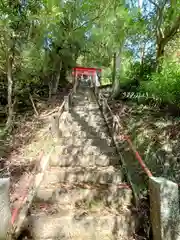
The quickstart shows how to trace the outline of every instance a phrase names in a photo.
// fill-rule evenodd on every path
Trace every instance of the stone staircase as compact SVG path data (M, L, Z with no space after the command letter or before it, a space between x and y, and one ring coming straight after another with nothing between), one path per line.
M71 239L78 240L87 239L85 240L128 239L133 239L134 227L134 220L129 207L131 204L132 193L130 189L122 188L120 184L124 181L119 159L105 123L93 94L91 91L85 88L80 88L74 97L73 102L73 106L70 113L64 112L61 118L60 127L62 136L52 154L49 168L46 172L42 183L37 193L32 209L31 214L28 219L28 225L32 234L32 239L56 239L67 240Z

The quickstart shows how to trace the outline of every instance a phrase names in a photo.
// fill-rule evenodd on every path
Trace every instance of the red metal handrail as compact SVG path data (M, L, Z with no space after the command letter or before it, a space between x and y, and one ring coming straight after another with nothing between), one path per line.
M129 144L136 157L136 158L144 171L147 175L148 177L152 177L153 176L151 172L146 165L142 159L140 155L134 146L129 136L125 135L123 136L124 138Z
M151 172L144 162L142 158L139 153L134 146L129 136L125 135L122 136L122 135L121 136L121 137L118 138L122 140L122 138L123 136L123 139L127 141L132 150L135 155L135 156L143 170L147 175L148 177L152 177L153 176ZM113 114L113 113L110 107L107 102L106 100L106 103L107 107L111 114L112 115L115 117L115 120L119 127L120 128L122 128L122 126L119 122L119 120L117 116ZM103 96L102 98L104 98Z

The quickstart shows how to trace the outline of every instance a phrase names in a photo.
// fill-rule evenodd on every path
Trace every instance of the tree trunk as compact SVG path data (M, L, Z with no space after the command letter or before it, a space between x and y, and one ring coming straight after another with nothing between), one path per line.
M114 70L113 68L114 74L113 89L113 98L115 98L119 95L120 89L120 81L119 77L120 76L116 77L117 74L116 73L120 71L121 60L120 56L121 52L121 48L118 53L114 54L114 60L113 58L114 64Z
M161 40L163 39L157 39L156 50L156 72L159 72L161 70L161 66L160 62L161 64L161 59L163 58L165 49L165 45L163 41Z
M168 1L159 1L149 0L150 3L153 4L156 10L156 46L157 44L156 51L156 56L157 66L160 58L164 56L164 51L165 47L170 40L177 34L180 26L180 15L177 11L177 14L176 19L173 20L170 25L168 24L163 30L163 20L167 10L166 8L167 4ZM178 5L176 0L171 0L170 3L170 8L173 9L178 8Z
M57 93L58 85L59 87L60 75L62 66L62 62L60 59L60 62L57 72L56 78L54 79L55 81L54 86L52 90L52 94L55 95Z
M33 107L34 111L37 117L38 115L39 117L39 114L34 103L33 98L31 94L29 94L29 97Z
M51 79L48 83L49 91L48 101L50 101L52 96L52 81Z
M113 98L117 98L120 92L120 82L119 78L116 78L116 79L113 85Z
M145 40L144 42L143 38L140 38L140 43L141 41L140 48L140 78L141 78L143 74L144 64L145 49L146 45ZM141 15L142 13L143 0L138 0L138 6L140 10Z
M6 129L9 129L11 127L13 118L13 106L12 99L13 85L12 70L13 60L13 56L10 54L9 54L7 66L7 72L8 88L8 116L6 124Z
M173 23L172 25L167 27L164 31L163 35L158 33L162 32L161 31L160 26L159 29L157 27L156 40L157 47L156 50L156 59L158 64L159 59L164 56L164 51L165 47L168 43L178 32L178 30L180 26L180 14Z
M144 61L145 51L146 43L144 42L143 41L141 45L140 58L141 58L140 63L141 64L140 67L140 79L143 75L144 65Z
M143 1L144 0L138 0L138 6L140 9L141 10L142 9Z
M164 56L164 51L165 45L161 42L159 43L157 43L157 47L156 54L157 63L158 63L160 58Z
M116 53L114 53L113 56L113 64L112 77L112 83L114 83L116 78Z

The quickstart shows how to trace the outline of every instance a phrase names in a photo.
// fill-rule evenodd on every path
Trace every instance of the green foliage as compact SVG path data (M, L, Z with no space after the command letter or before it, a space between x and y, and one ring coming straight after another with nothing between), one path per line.
M148 82L143 86L145 90L146 91L157 96L158 97L164 102L170 103L177 104L179 105L180 101L180 67L179 63L175 62L174 61L165 59L162 64L160 72L156 72L152 74L152 76L151 81Z
M102 7L99 17L94 23L91 29L88 33L88 37L87 42L85 47L84 64L87 65L110 68L112 59L113 54L120 49L123 44L125 36L125 32L128 27L127 24L130 18L130 16L124 6L123 1L108 1L107 4Z
M19 2L18 4L14 4L8 1L1 1L0 6L0 14L1 12L0 25L1 36L0 43L0 82L2 93L0 94L7 98L7 77L6 79L8 58L11 56L13 60L12 79L12 100L20 96L27 98L28 94L34 92L39 92L39 88L43 89L43 85L50 86L56 85L56 80L60 85L66 76L66 72L70 69L75 66L78 56L84 52L87 39L86 34L91 28L95 20L99 18L99 16L104 8L102 1L97 2L93 0L89 1L85 0L79 2L71 1L62 2L57 0L43 0L37 1L31 0L27 2Z
M107 85L112 83L112 71L110 67L108 68L106 68L102 69L101 84L103 85Z

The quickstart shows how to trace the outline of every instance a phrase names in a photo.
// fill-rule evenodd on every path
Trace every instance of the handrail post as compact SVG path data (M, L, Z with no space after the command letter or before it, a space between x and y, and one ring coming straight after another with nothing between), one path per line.
M98 98L97 94L98 96L98 89L95 83L95 87L94 91L95 89L95 94L96 98Z
M103 100L101 93L99 93L99 97L98 102L102 110Z
M78 83L76 78L74 84L73 88L73 92L76 93L77 87L77 83Z
M152 225L153 237L154 240L179 240L180 238L178 231L179 219L179 200L178 185L175 183L164 178L160 177L150 177L149 180L150 202L150 216Z
M11 232L11 219L10 202L9 193L10 183L10 179L8 178L0 178L0 217L1 221L0 226L0 239L6 239L10 236Z
M102 103L103 113L106 113L107 107L107 100L105 99L103 99Z
M64 110L68 112L69 112L69 106L70 108L69 104L70 105L69 99L69 95L65 96L64 97L64 103L65 101Z
M51 126L50 130L51 128L51 133L54 139L56 140L60 138L61 134L61 132L59 128L59 116L56 114L54 114L51 119Z

